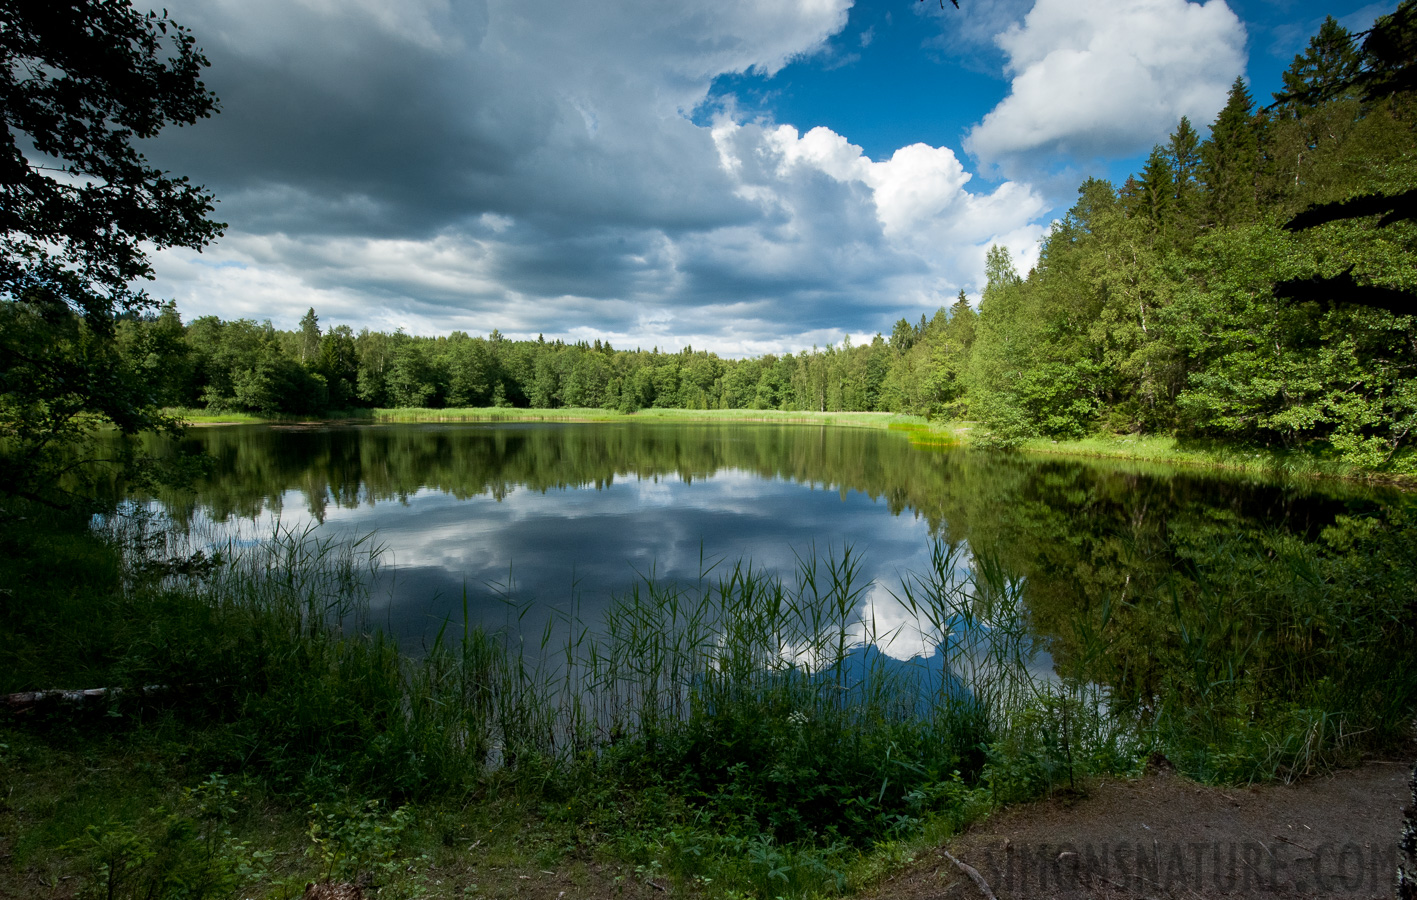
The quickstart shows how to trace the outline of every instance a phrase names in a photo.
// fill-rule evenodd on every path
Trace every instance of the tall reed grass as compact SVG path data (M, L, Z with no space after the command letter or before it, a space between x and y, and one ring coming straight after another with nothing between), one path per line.
M138 645L118 666L127 682L180 684L226 715L240 753L291 780L334 767L346 778L368 779L370 787L407 797L527 771L565 773L578 761L621 758L627 746L642 754L678 754L691 770L697 741L747 752L750 746L813 743L882 757L853 763L874 783L872 809L898 803L922 780L948 781L956 770L977 778L986 760L980 748L1007 738L1023 710L1052 702L1070 687L1037 666L1038 644L1029 632L1022 583L989 559L969 559L961 545L936 544L928 572L907 577L893 594L912 622L887 633L878 628L855 551L801 555L796 572L786 578L742 562L706 566L689 585L647 576L592 622L572 613L548 624L538 637L519 627L527 609L517 610L512 627L492 632L465 620L446 623L424 655L407 659L367 618L367 588L380 551L370 538L343 541L279 527L263 540L229 540L217 547L205 533L180 534L142 516L108 519L109 538L124 550L126 595L204 612L200 627L176 625L183 617L166 615L167 626L182 633ZM897 644L921 651L912 659L898 659L881 650ZM765 731L726 739L724 729L751 725ZM188 644L181 659L153 648ZM830 808L809 828L828 828Z

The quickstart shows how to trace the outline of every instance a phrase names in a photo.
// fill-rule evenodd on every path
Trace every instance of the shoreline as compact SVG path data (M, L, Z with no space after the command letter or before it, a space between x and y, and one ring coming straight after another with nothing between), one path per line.
M368 410L368 414L324 417L270 418L247 414L211 415L200 414L183 418L185 425L198 428L254 424L294 426L319 426L337 424L433 424L532 422L599 424L642 422L697 424L751 424L816 425L911 432L911 443L922 448L971 447L970 432L976 425L967 421L931 422L920 416L897 413L850 411L824 412L813 411L644 409L633 413L587 408L545 409L493 408L426 409L412 408ZM1017 446L1016 452L1238 472L1274 477L1337 480L1412 491L1417 489L1417 476L1357 469L1344 464L1301 453L1231 445L1188 449L1171 435L1097 436L1073 440L1030 439Z

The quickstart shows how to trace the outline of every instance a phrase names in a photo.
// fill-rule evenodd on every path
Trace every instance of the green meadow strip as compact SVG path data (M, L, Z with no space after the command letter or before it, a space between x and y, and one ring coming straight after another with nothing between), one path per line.
M369 416L376 421L401 422L594 422L743 423L832 425L852 427L885 428L900 424L918 424L924 427L924 420L916 417L890 413L858 412L823 412L737 409L721 410L668 409L649 408L630 413L594 408L525 409L493 407L458 409L424 409L410 408L373 410Z
M1039 438L1026 441L1018 448L1023 452L1153 462L1179 466L1235 470L1259 473L1270 476L1306 478L1331 478L1371 481L1401 486L1417 486L1413 477L1373 472L1335 458L1327 457L1314 450L1285 450L1210 442L1186 441L1164 435L1118 435L1054 441Z

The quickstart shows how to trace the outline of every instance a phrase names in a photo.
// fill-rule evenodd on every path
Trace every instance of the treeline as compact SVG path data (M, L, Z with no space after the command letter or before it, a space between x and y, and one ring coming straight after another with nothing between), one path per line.
M1362 42L1329 18L1284 75L1285 90L1260 109L1238 78L1204 141L1186 118L1121 189L1095 178L1081 185L1078 202L1046 237L1035 269L1022 277L1001 247L988 253L986 288L977 312L963 299L915 323L902 319L889 335L794 354L731 361L703 351L613 350L608 344L473 337L459 332L436 338L322 327L312 309L293 333L252 322L200 318L184 326L174 310L123 323L119 340L135 366L146 367L163 404L261 412L309 413L356 407L530 406L635 409L651 407L893 411L977 420L985 437L1004 444L1031 436L1075 437L1094 432L1165 432L1234 442L1327 449L1366 467L1412 469L1412 431L1417 422L1417 264L1416 106L1410 86L1415 4L1407 0Z
M434 338L334 327L323 331L313 308L304 317L299 331L278 331L268 323L203 317L185 325L170 305L159 316L124 321L119 328L119 343L136 364L145 364L162 404L263 413L310 413L366 407L589 407L633 411L644 408L873 410L893 408L898 402L886 395L889 370L898 354L879 336L869 344L853 347L848 337L840 346L793 355L732 361L704 351L615 350L606 342L512 341L495 331L486 339L459 332Z

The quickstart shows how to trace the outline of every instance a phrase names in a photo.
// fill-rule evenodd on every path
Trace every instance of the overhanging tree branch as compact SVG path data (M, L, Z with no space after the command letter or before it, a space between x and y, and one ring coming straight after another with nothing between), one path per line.
M1333 222L1382 215L1377 225L1386 226L1402 220L1417 221L1417 188L1395 194L1369 193L1360 195L1341 201L1313 205L1299 213L1282 226L1289 232L1297 232Z
M1399 289L1356 282L1351 268L1336 276L1316 276L1305 279L1293 279L1277 282L1273 288L1274 297L1293 302L1316 302L1325 307L1330 307L1335 303L1344 303L1386 310L1396 315L1417 315L1417 294Z
M0 493L39 495L58 490L57 479L69 462L47 451L83 439L91 429L74 421L55 421L48 411L56 407L83 409L128 436L146 430L176 428L115 350L114 329L118 316L156 305L131 283L153 276L147 249L181 246L199 250L222 233L223 225L210 219L215 200L207 189L151 165L134 145L171 125L192 124L216 111L216 99L198 77L207 63L190 32L163 14L137 12L127 0L0 0L0 117L5 125L0 141L0 442ZM23 471L6 460L26 461Z

